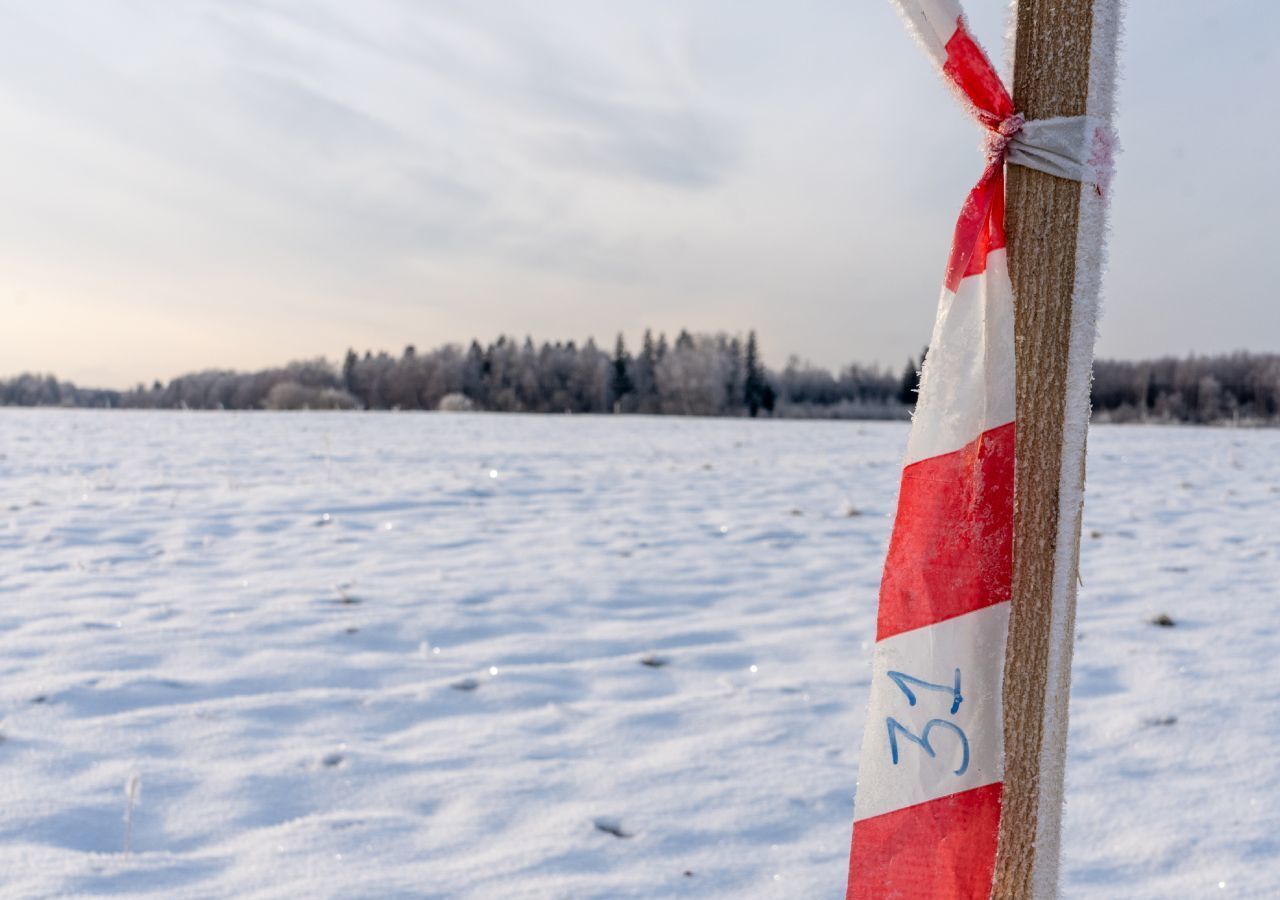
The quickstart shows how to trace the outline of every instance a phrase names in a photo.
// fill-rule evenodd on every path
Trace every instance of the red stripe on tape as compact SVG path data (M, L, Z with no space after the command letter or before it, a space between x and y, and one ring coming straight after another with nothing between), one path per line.
M982 177L966 199L956 226L944 282L949 290L955 292L961 278L985 272L987 253L1005 246L1003 160L1002 156L990 161ZM993 130L1015 113L1012 100L985 54L968 32L962 18L946 46L947 58L942 70L971 105L976 116L987 128Z
M945 287L954 294L963 278L985 273L988 252L1005 247L1004 220L1004 186L1003 159L988 165L982 177L966 198L956 225L944 280Z
M847 900L984 900L990 895L996 851L1002 784L994 783L860 821L854 824Z
M877 641L1011 599L1014 450L1015 424L1010 423L988 431L960 450L916 462L904 469L895 521L880 590Z
M945 46L947 58L942 71L977 109L978 116L989 127L994 127L1014 113L1012 100L984 52L968 32L966 24L962 18L957 24L956 30Z

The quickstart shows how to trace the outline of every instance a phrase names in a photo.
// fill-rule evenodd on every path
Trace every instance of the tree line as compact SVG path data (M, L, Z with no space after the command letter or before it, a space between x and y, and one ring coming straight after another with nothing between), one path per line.
M1273 423L1280 421L1280 354L1235 353L1211 356L1166 357L1138 362L1100 360L1095 363L1092 396L1096 420L1126 422L1136 421L1214 423L1230 421Z
M288 409L475 410L510 412L607 413L846 418L906 418L918 387L917 359L910 359L899 375L878 366L850 365L836 372L791 357L780 370L765 367L756 335L697 334L681 331L673 341L647 330L639 347L632 353L620 334L608 352L592 341L542 342L501 337L491 343L447 344L422 353L410 345L397 355L349 350L338 365L320 357L253 372L207 370L123 391L82 388L48 375L23 374L0 382L0 405L173 409L284 410ZM1280 422L1280 354L1238 353L1136 362L1098 360L1094 369L1093 404L1098 421Z
M681 414L710 416L745 415L904 418L899 379L881 367L850 366L836 374L793 358L777 372L764 367L755 333L740 336L680 332L674 341L646 330L640 347L632 354L620 334L609 353L594 343L520 341L503 336L485 346L474 340L466 347L450 343L422 353L410 344L399 354L348 351L339 365L320 358L254 372L207 370L123 391L87 390L49 376L22 375L0 384L0 404L244 410L267 409L480 410L510 412Z

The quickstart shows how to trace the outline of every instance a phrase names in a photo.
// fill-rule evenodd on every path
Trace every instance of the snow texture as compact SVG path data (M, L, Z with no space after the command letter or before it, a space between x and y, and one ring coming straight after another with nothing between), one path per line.
M0 766L0 896L565 898L836 897L842 891L875 624L877 590L907 425L489 415L108 413L5 410L0 429ZM1267 897L1280 879L1280 776L1273 749L1280 736L1280 626L1273 597L1280 570L1280 432L1101 426L1092 431L1063 839L1063 894L1072 898Z

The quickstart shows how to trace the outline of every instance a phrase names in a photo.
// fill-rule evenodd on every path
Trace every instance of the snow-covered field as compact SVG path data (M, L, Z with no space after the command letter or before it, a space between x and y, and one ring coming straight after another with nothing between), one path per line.
M906 425L457 415L112 413L6 410L0 416L0 888L2 896L582 898L753 897L841 897L880 571ZM1069 766L1063 895L1101 898L1266 897L1280 884L1280 432L1102 427L1092 431ZM141 785L129 817L127 782ZM1147 623L1165 612L1175 627Z

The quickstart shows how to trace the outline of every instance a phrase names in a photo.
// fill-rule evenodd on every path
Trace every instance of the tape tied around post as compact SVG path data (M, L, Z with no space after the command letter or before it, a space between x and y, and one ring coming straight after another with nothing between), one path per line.
M1114 130L1102 120L1090 115L1027 120L1019 113L1005 119L988 132L987 152L990 159L1034 169L1051 175L1092 185L1102 194L1109 185L1117 143Z

